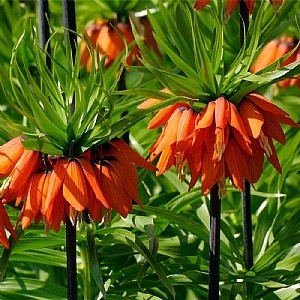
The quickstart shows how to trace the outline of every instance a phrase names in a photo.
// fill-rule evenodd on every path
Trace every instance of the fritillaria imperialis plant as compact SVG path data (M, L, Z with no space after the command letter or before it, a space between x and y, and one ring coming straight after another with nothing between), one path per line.
M3 94L14 114L0 110L0 133L8 142L0 146L0 177L4 179L0 192L0 241L4 246L0 269L3 277L13 249L17 249L15 260L33 259L23 249L37 246L39 240L30 239L33 231L41 237L41 226L48 236L44 239L55 248L41 261L65 268L65 257L58 256L63 252L72 253L76 273L82 274L77 281L68 276L68 290L78 291L84 299L100 298L148 298L153 296L162 299L232 299L236 297L271 299L289 285L296 294L299 255L297 247L299 220L296 200L289 205L282 201L281 185L274 179L282 172L285 179L287 162L291 162L293 157L284 155L286 142L297 153L298 124L292 120L280 95L299 81L298 38L285 38L292 33L288 27L291 23L297 34L293 11L295 3L291 1L157 1L98 1L76 2L78 27L83 36L75 47L76 27L69 27L69 18L63 27L71 29L63 44L59 29L51 28L51 39L39 44L35 31L26 29L12 50L9 62L0 67L0 74ZM25 288L21 293L32 296L38 294L37 280L28 281L22 278ZM8 283L16 283L13 277L0 286L0 298L7 293L19 296L20 285L12 292ZM128 138L139 152L149 156L147 161L120 138L129 131ZM61 297L58 287L66 284L61 283L45 288ZM274 103L271 93L273 84L277 84L278 102ZM288 221L284 222L286 212L294 204L294 209ZM275 192L263 187L274 180ZM241 235L254 242L254 247L242 240ZM245 224L251 229L255 227L254 236L244 228ZM12 217L10 205L20 211ZM72 241L67 239L70 226L73 231ZM65 248L65 236L56 244L65 229L67 240ZM249 219L241 220L241 209ZM54 10L56 3L50 1L50 11ZM250 203L250 186L255 199ZM77 294L73 292L69 299L78 299ZM7 12L16 6L5 5ZM144 168L138 174L136 167ZM34 290L27 289L31 282ZM71 241L74 247L68 252ZM279 33L282 37L274 41ZM268 198L261 203L261 197Z

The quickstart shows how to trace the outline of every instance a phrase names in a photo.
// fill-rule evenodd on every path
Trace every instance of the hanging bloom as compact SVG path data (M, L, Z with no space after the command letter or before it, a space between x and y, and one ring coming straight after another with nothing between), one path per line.
M121 54L124 50L125 46L121 36L120 36L119 32L122 34L127 44L131 44L134 40L130 25L129 23L119 23L115 24L117 31L112 27L111 22L105 22L102 20L100 20L95 23L90 25L86 30L84 37L87 43L89 43L88 38L89 36L96 56L97 51L97 47L101 59L106 54L105 67L108 68ZM80 66L87 64L87 71L90 72L92 65L92 60L88 49L85 43L82 43L80 51L81 53ZM128 65L132 65L132 57L139 55L137 46L134 46L130 52L126 62Z
M194 7L196 10L200 10L202 9L212 1L210 0L196 0L195 5L194 3Z
M16 206L24 200L21 212L17 224L22 220L22 229L27 228L34 219L36 224L43 218L46 232L52 227L55 232L59 231L61 222L65 222L67 217L75 224L78 214L86 208L95 222L102 221L102 211L104 207L105 219L112 207L125 218L132 209L132 200L141 205L137 191L138 175L134 164L152 170L157 169L139 155L121 140L116 139L100 146L98 150L90 150L78 157L51 157L35 151L25 150L11 172L2 194L3 198L2 203L7 203L16 198ZM4 223L8 229L9 224Z
M139 33L144 43L148 49L153 50L156 55L161 58L162 56L159 49L158 45L153 35L153 29L148 17L144 16L140 18L139 17L140 26L137 27L138 33L140 28L141 33ZM140 57L140 55L138 52L138 56Z
M136 202L138 205L142 206L137 192L138 176L137 171L134 164L150 170L156 170L156 167L148 162L128 146L125 142L120 139L114 139L107 143L100 146L97 151L93 151L92 156L93 157L92 164L95 175L100 184L103 200L103 204L109 211L112 207L117 212L123 217L126 217L128 213L132 211L132 200Z
M158 169L157 175L161 174L174 165L179 175L179 179L184 180L184 166L188 165L191 177L189 188L192 188L201 176L202 192L206 195L217 182L219 187L219 196L224 197L226 193L225 179L229 177L236 188L243 191L243 178L248 179L250 183L255 183L261 175L264 158L264 152L277 171L281 173L281 169L272 140L273 138L281 143L285 144L285 137L279 123L300 127L286 113L264 97L256 93L251 93L240 102L237 109L235 105L222 97L210 102L199 114L191 110L188 105L178 103L160 110L150 122L147 128L155 128L165 124L161 134L155 143L149 151L151 153L150 160L160 155L157 165ZM156 103L150 99L147 104ZM142 107L146 106L143 102Z
M300 126L293 121L286 112L278 107L263 96L257 93L250 93L239 103L238 108L241 117L245 126L246 131L252 143L252 155L247 157L248 174L245 176L251 184L257 182L262 172L262 167L264 160L263 158L265 153L269 161L280 174L281 172L281 168L272 139L274 139L282 144L286 143L285 135L279 123L290 125L300 129Z
M270 1L273 6L274 12L277 12L280 7L282 4L284 0L270 0Z
M153 161L157 156L161 154L157 166L158 170L156 175L160 175L174 165L177 169L179 181L183 181L185 178L185 169L187 164L189 153L189 148L192 144L192 138L189 137L195 128L195 122L197 114L188 104L176 103L175 104L162 109L155 116L148 124L148 128L151 129L157 128L165 124L162 132L155 143L149 151L151 154L150 161ZM154 105L162 100L152 99L150 98L137 107L141 109ZM165 88L163 91L168 92Z
M256 73L269 65L273 63L291 51L295 48L298 42L297 40L287 36L283 36L279 39L275 39L266 44L255 62L252 66L250 70L251 72ZM297 85L300 89L300 75L296 78L288 78L277 83L284 89L290 86ZM300 47L286 60L280 65L281 68L295 61L300 59Z
M24 148L21 142L21 141L25 139L21 137L16 137L8 142L1 146L0 147L0 178L6 177L10 174L17 162L20 158L24 151Z
M17 241L19 240L17 235L14 230L6 211L2 202L0 200L0 242L4 247L8 249L9 248L9 244L8 240L5 230L6 228L10 233Z

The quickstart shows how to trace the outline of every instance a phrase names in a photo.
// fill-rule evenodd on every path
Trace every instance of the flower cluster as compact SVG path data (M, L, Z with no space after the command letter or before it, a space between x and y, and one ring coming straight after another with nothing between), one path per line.
M289 116L289 115L263 96L257 93L250 93L240 101L237 106L222 97L208 103L206 107L199 113L195 111L187 104L178 103L160 110L150 122L147 128L155 128L165 124L161 134L150 150L150 162L160 155L157 165L158 169L157 175L162 174L172 166L176 167L180 181L185 179L185 167L188 165L191 177L189 188L193 187L201 175L202 181L202 193L207 195L215 183L219 184L219 196L224 197L226 193L225 179L229 177L235 187L241 191L243 190L243 179L245 178L252 184L258 181L261 175L265 155L277 171L281 173L281 169L272 139L274 139L280 143L285 145L285 135L279 123L286 124L300 128ZM147 100L146 106L152 106L157 100ZM144 103L138 108L146 108Z
M82 66L86 64L88 73L90 72L92 64L93 63L88 49L85 43L89 44L89 40L90 40L96 56L97 50L101 58L106 54L105 63L105 67L108 68L121 54L125 50L125 45L121 35L122 35L128 46L134 42L134 38L129 21L125 23L109 21L104 21L100 19L87 27L84 36L86 43L82 42L80 52L81 52L80 65ZM161 55L152 33L152 27L147 17L142 17L138 19L138 26L136 26L145 44L149 49L153 49L155 53L159 56ZM133 65L133 58L135 58L139 64L141 62L136 58L140 57L138 48L135 44L129 53L126 63L128 65ZM115 28L111 25L114 24ZM96 65L97 67L97 60Z
M237 7L240 3L240 0L227 0L225 8L224 15L225 22L227 22L233 12ZM212 1L210 0L196 0L194 7L197 11L202 9ZM245 3L248 9L250 14L252 14L254 9L255 0L244 0ZM283 0L270 0L270 2L273 6L275 12L277 12L279 8L283 2Z
M16 237L5 211L3 205L16 199L16 206L24 199L18 223L22 218L22 228L26 229L34 218L36 224L43 218L45 225L45 231L48 231L50 226L57 232L61 223L68 216L74 225L79 213L86 209L94 222L102 222L102 209L104 209L107 216L113 207L121 216L126 217L129 211L132 211L132 200L142 206L138 196L137 187L138 175L134 164L152 170L157 170L154 166L145 160L120 139L115 139L88 151L77 157L57 157L43 154L37 151L25 150L22 144L23 137L17 137L2 146L0 150L0 171L1 177L9 176L5 183L5 189L2 194L0 225L3 225ZM8 247L6 236L3 232L3 226L0 226L0 242Z
M282 36L281 38L273 40L266 44L255 62L252 66L250 70L251 72L256 73L281 58L288 53L294 49L298 45L298 40L288 36ZM296 78L288 78L277 83L279 86L284 89L290 86L296 85L300 90L300 75ZM281 68L291 63L300 59L300 46L292 54L292 55L282 63L280 65Z
M125 48L123 40L118 31L122 34L127 44L131 44L134 40L130 25L129 23L117 23L116 25L117 31L113 28L110 22L105 22L102 20L98 20L98 21L90 25L86 28L86 32L84 36L87 43L89 43L89 38L91 42L96 56L97 47L101 59L106 54L105 63L105 67L108 68L120 55ZM88 49L85 43L81 43L81 55L80 64L82 67L85 63L87 66L87 71L90 72L93 63ZM138 56L138 50L136 46L134 46L130 53L128 58L126 62L130 66L132 63L132 56Z

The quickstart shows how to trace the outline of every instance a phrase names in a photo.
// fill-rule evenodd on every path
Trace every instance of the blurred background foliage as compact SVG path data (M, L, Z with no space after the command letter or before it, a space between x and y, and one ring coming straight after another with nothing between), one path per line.
M207 299L208 287L209 237L209 197L202 195L199 183L188 193L188 179L180 184L175 170L171 169L159 177L150 172L140 171L139 195L145 209L138 207L125 219L113 213L110 225L98 224L83 224L77 232L78 299L173 299L176 293L176 299ZM286 145L275 144L284 174L279 175L270 164L265 164L263 174L259 181L252 189L252 201L254 265L251 271L245 272L243 258L243 242L241 196L228 182L227 198L222 199L220 281L221 299L244 299L246 282L255 282L255 299L300 299L300 206L299 130L285 126L284 130L287 138ZM63 225L58 233L51 231L47 236L43 234L43 225L33 225L23 233L19 227L20 243L13 242L10 250L1 249L0 274L0 299L66 299L65 229ZM0 59L2 68L8 72L13 46L24 32L29 41L31 28L37 28L37 1L0 0ZM150 9L158 20L163 24L157 1L124 1L120 0L108 1L95 0L91 1L76 1L77 32L81 35L86 25L98 19L113 19L116 12L120 21L125 21L129 11L137 16L146 14L146 7ZM296 86L283 90L276 86L271 86L263 92L280 107L288 112L297 123L300 118L300 93ZM145 158L160 130L147 130L147 124L152 115L145 118L129 130L129 144ZM296 19L299 23L300 2L295 0L293 9L283 16L279 26L262 38L262 44L284 34L299 37ZM239 13L236 9L225 29L224 49L226 56L225 65L231 64L239 50ZM128 69L124 73L126 89L141 87L160 90L162 86L152 75ZM115 95L113 99L115 103L114 112L110 122L114 123L125 113L137 111L136 106L146 98ZM49 20L51 26L63 40L61 1L51 0L49 4L50 13ZM209 8L198 11L204 36L211 42L213 18L207 17ZM18 51L17 60L24 62L34 77L35 71L34 60L25 44ZM0 88L0 103L2 111L6 111L15 122L27 122L10 106ZM170 58L162 51L162 63L166 69L179 72ZM270 4L263 17L266 24L273 18L274 13ZM173 18L175 1L169 0L164 3L169 13ZM11 206L8 210L13 224L17 221L17 209ZM9 133L0 131L1 144L10 138ZM80 75L83 81L89 76L84 66ZM187 5L193 6L194 1L185 1ZM94 238L96 249L91 246ZM216 0L211 5L218 5Z

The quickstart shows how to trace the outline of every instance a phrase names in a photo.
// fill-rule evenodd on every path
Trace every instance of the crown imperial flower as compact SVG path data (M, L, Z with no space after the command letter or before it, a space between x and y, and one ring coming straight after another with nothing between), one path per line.
M200 113L195 112L186 104L176 103L159 111L149 123L147 128L155 128L165 124L159 137L149 151L151 153L150 162L160 155L157 165L158 169L157 175L161 174L174 165L178 171L178 176L181 181L185 180L184 172L186 165L188 165L191 177L189 188L191 189L201 176L202 191L205 195L210 191L214 184L218 183L220 197L224 197L226 193L225 179L229 177L236 188L242 191L244 177L252 184L258 181L261 175L265 152L268 159L278 172L282 172L272 138L283 144L285 143L285 135L279 124L281 123L300 128L285 112L263 96L257 93L250 93L240 101L237 107L222 97L208 103ZM138 107L145 108L154 104L159 100L148 99Z

